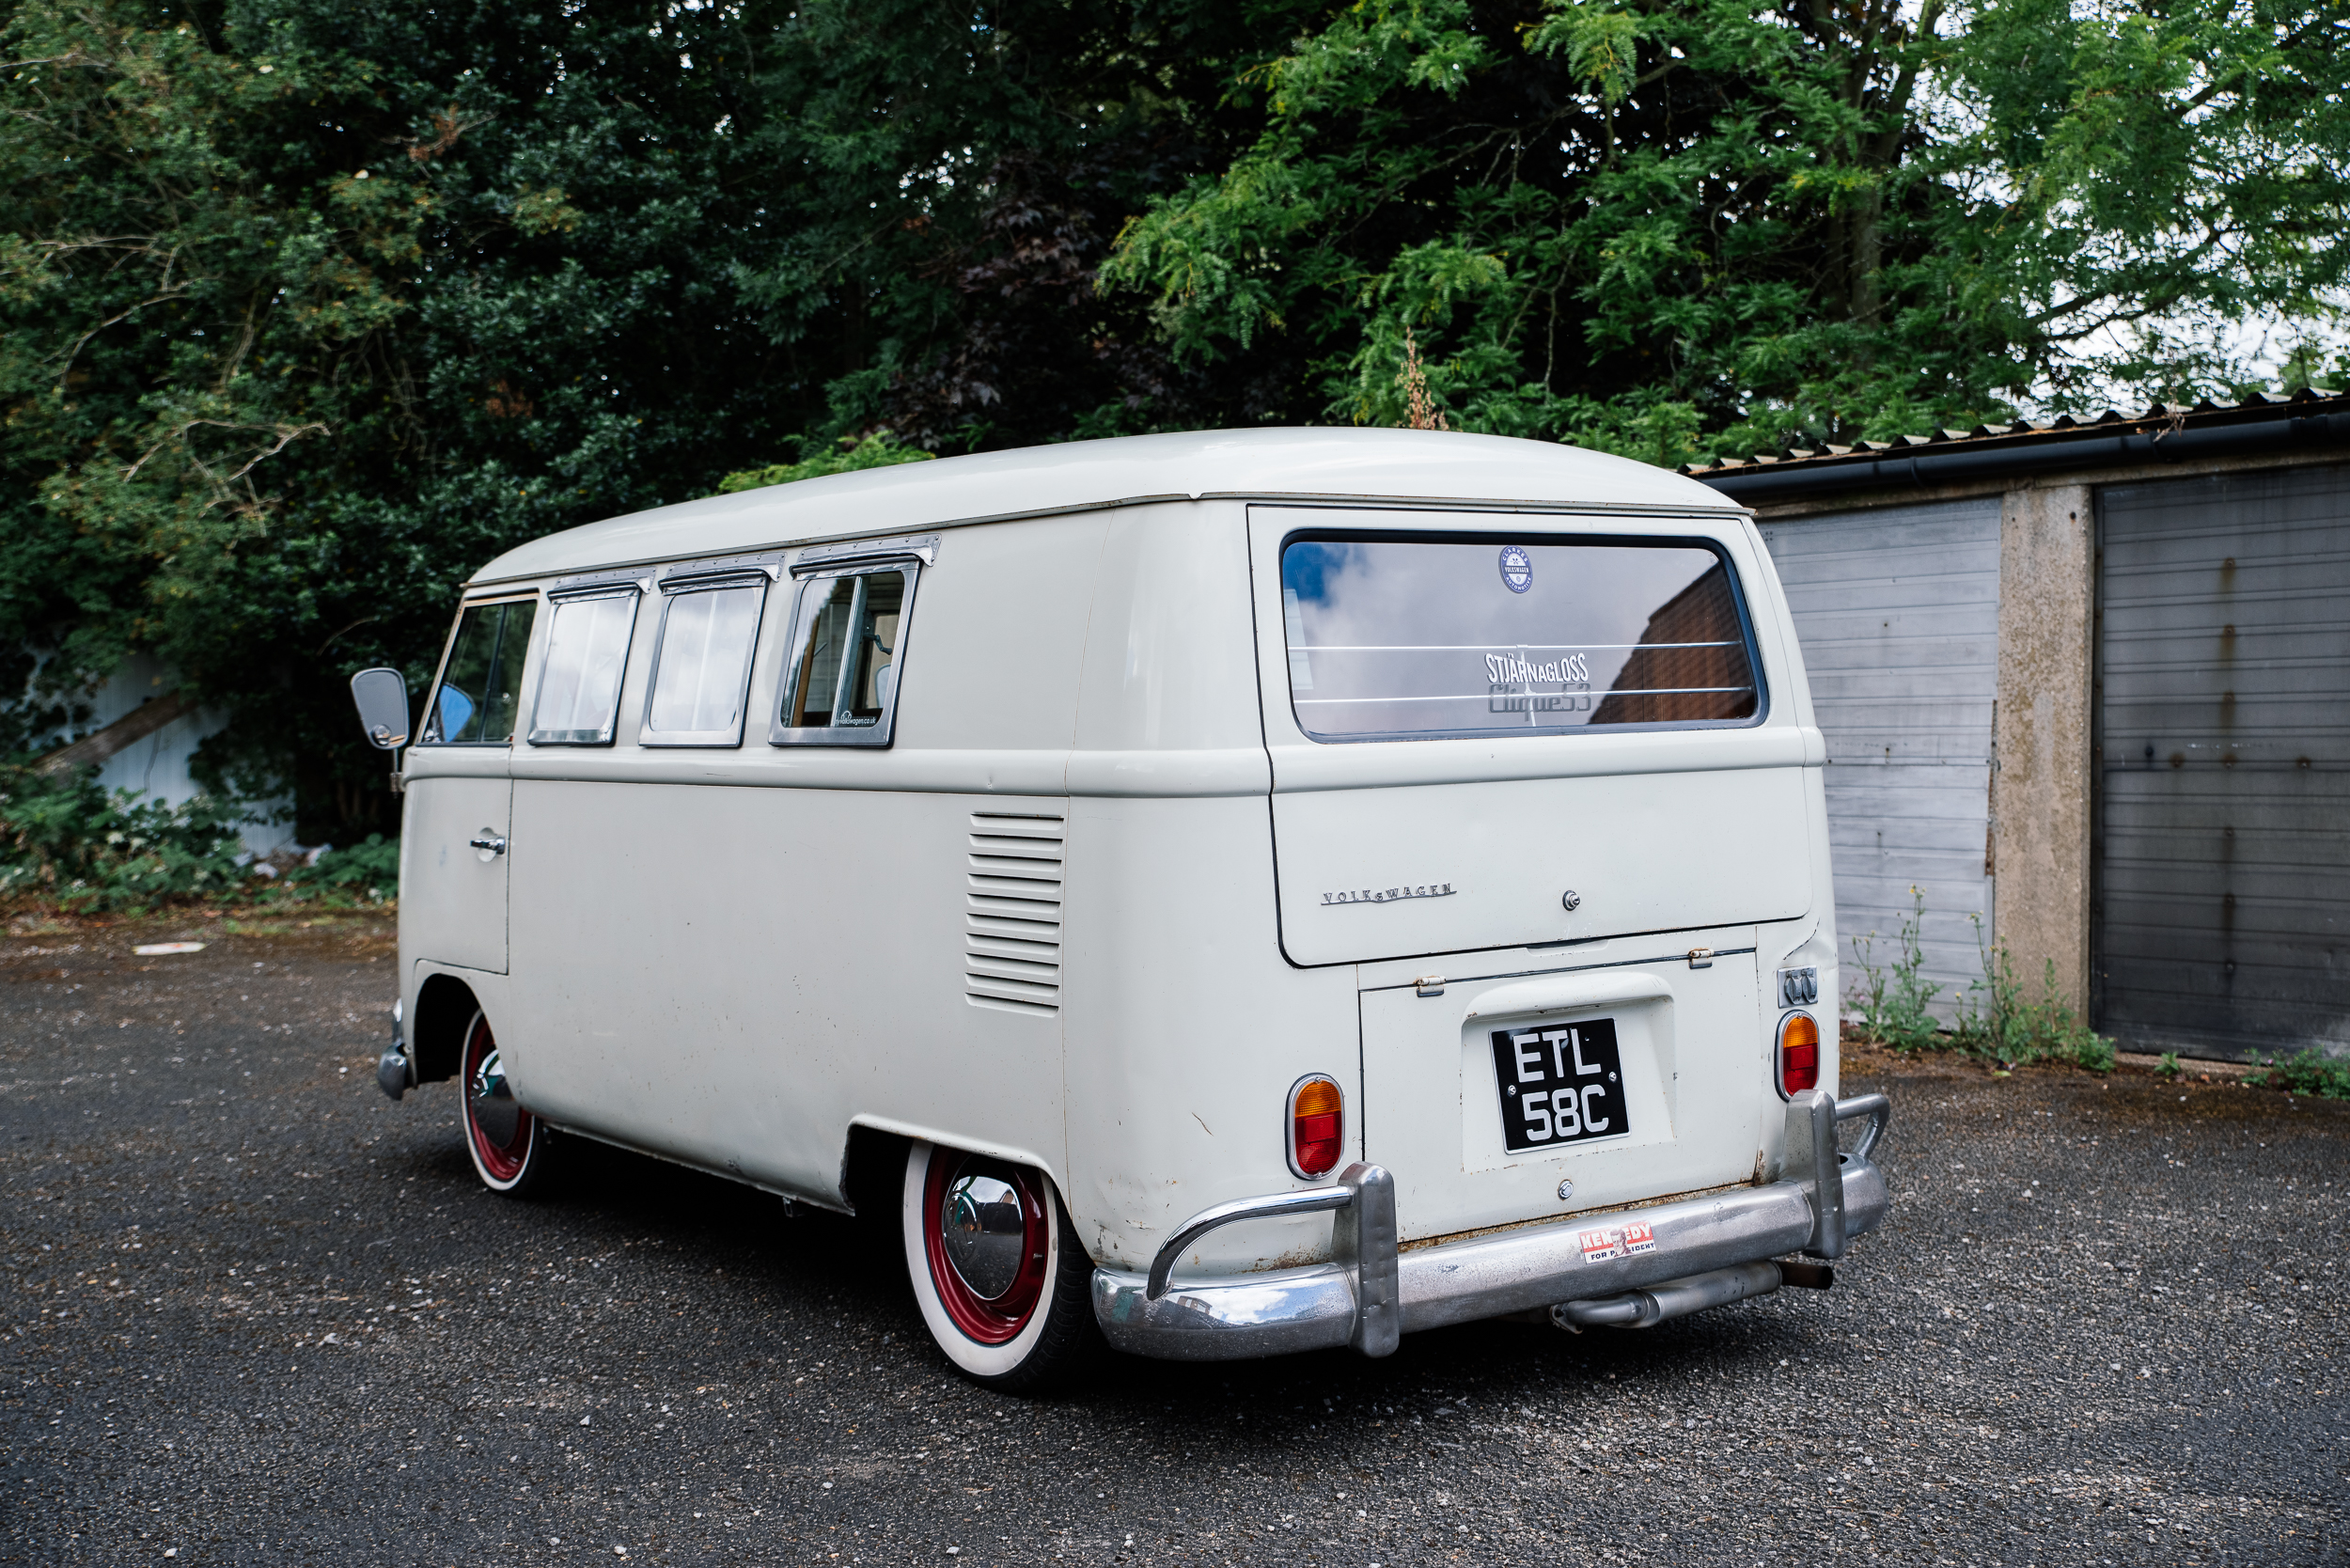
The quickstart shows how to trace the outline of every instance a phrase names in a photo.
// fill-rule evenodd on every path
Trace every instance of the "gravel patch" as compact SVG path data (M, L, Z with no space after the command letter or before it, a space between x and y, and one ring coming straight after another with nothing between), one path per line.
M1858 1244L1831 1293L1794 1291L1637 1333L1484 1324L1412 1337L1386 1361L1335 1354L1203 1369L1118 1358L1081 1391L1023 1403L961 1382L926 1341L893 1256L857 1226L663 1164L597 1148L556 1199L515 1204L480 1190L459 1142L449 1085L389 1104L373 1086L394 962L383 940L221 937L200 953L140 959L95 935L0 947L0 1560L32 1562L1287 1563L2326 1563L2344 1560L2350 1378L2345 1288L2350 1107L2211 1082L1861 1060L1846 1087L1891 1091L1893 1221Z

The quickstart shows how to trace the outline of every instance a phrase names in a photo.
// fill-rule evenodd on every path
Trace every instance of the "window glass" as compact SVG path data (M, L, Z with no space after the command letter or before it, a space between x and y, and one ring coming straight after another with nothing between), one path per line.
M801 585L793 656L778 729L832 731L823 740L847 743L887 744L896 686L901 635L912 569L894 567L851 574L812 578Z
M533 744L608 745L612 742L630 639L640 596L634 585L616 591L556 601L550 607L551 622L529 739Z
M509 744L518 713L522 674L537 604L535 600L471 606L463 612L419 742L426 744Z
M643 733L646 744L739 744L750 664L767 582L763 574L750 580L735 579L669 589L656 657L654 681Z
M1293 710L1305 733L1324 740L1546 733L1616 725L1691 726L1751 721L1760 711L1754 664L1728 562L1704 545L1483 536L1475 539L1357 536L1293 539L1282 553L1282 606Z

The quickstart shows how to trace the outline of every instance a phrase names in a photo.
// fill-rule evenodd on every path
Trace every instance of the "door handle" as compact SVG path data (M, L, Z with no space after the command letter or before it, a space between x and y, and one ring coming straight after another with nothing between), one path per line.
M470 847L478 852L478 858L486 863L506 852L508 845L507 838L486 828L468 841Z

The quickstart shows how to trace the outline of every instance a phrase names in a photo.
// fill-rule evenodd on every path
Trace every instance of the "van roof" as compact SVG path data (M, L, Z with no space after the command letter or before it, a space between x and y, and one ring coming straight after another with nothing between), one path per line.
M1315 499L1584 507L1731 513L1744 510L1706 485L1657 467L1584 448L1519 438L1421 431L1347 428L1271 428L1124 437L982 453L808 479L644 510L565 530L518 546L484 566L475 583L509 581L688 557L740 554L818 540L901 534L963 524L1110 506L1206 498Z

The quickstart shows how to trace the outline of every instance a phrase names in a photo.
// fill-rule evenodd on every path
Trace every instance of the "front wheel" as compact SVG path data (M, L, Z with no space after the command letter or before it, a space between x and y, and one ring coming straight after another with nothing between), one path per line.
M902 1226L909 1274L922 1315L934 1340L958 1369L976 1381L1010 1392L1037 1391L1065 1379L1088 1362L1102 1346L1090 1302L1091 1263L1073 1238L1067 1215L1043 1173L1030 1168L917 1141L911 1147L904 1175Z
M477 1010L467 1027L460 1080L461 1116L468 1150L480 1180L494 1191L518 1198L545 1187L553 1160L552 1135L538 1119L515 1101L507 1081L496 1042L484 1013Z

